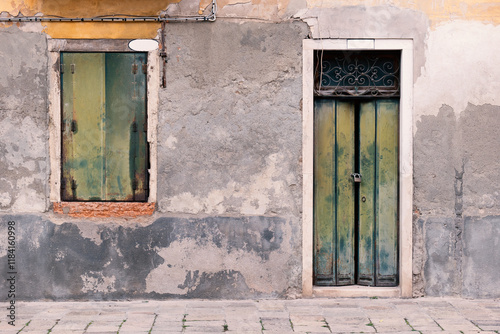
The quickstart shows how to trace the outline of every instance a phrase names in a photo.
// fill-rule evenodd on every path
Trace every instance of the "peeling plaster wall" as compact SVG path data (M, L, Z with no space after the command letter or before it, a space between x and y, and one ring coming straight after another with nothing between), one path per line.
M500 67L495 61L500 50L500 28L496 26L473 22L457 21L440 26L429 34L424 67L414 86L415 97L414 132L414 201L416 217L414 256L416 260L413 271L416 283L415 295L452 295L470 297L500 298L500 291L492 285L500 275L497 252L500 233L500 186L498 181L500 176L500 141L498 135L500 109L498 80L493 79L500 75Z
M258 23L228 23L221 21L214 24L198 24L168 25L167 30L167 48L170 52L167 70L167 89L160 91L161 111L159 117L159 174L158 200L160 212L177 214L182 213L214 215L282 215L300 217L301 195L301 111L300 107L302 83L301 70L301 41L307 34L306 26L297 22L280 24Z
M132 218L76 218L46 210L48 166L43 171L43 192L38 196L45 204L32 215L25 214L35 209L37 201L33 200L22 209L7 202L16 193L11 189L5 189L6 214L0 215L0 235L6 236L7 221L16 221L18 272L18 298L33 300L47 298L57 299L191 298L294 298L301 294L301 67L302 39L308 35L307 24L291 21L284 24L217 22L213 23L169 25L167 31L168 64L167 71L167 87L160 92L157 212L151 216ZM24 72L43 61L35 73L43 79L42 85L28 84L33 78L17 75L2 86L0 97L7 99L14 88L32 89L11 99L22 112L5 114L7 132L1 137L9 152L16 152L12 146L26 142L23 155L4 155L17 174L33 161L48 161L47 89L47 47L44 33L28 33L12 27L0 32L0 37L10 42L13 69ZM7 261L7 238L0 238L0 261ZM40 58L33 61L28 51L41 43ZM24 132L11 123L22 121L31 126ZM19 51L16 41L26 41ZM37 101L43 105L32 108ZM26 58L16 57L18 52ZM39 117L35 123L29 119ZM7 175L10 182L16 179Z
M0 58L3 64L0 78L0 212L44 212L48 205L48 172L49 168L48 151L48 128L47 105L48 88L47 81L47 50L46 35L39 33L26 33L15 26L0 30Z
M499 3L475 1L402 1L286 0L238 1L219 1L218 22L170 24L166 28L167 66L167 88L160 91L158 138L158 207L152 216L131 219L95 218L73 218L51 212L49 205L47 38L122 38L155 37L159 23L140 25L71 23L51 24L0 24L0 57L5 65L0 74L0 263L6 263L6 223L13 219L18 229L19 299L224 298L289 298L301 295L302 134L302 39L307 38L412 38L414 47L414 178L413 281L414 295L498 298L500 293L494 283L500 275L498 251L500 240L500 193L499 86L500 68L496 60L500 52ZM64 9L58 0L32 1L16 0L3 4L0 10L14 15L55 14L79 16L81 5L70 1ZM163 10L170 15L192 15L209 11L210 0L181 0L128 5L134 14L156 15ZM105 15L123 7L122 2L107 0L91 6L89 15Z
M98 299L149 298L279 298L296 296L301 292L297 289L300 261L297 249L300 242L300 236L294 232L299 220L257 216L236 218L222 217L198 218L187 219L161 217L144 226L130 222L127 227L112 223L67 222L56 224L47 219L32 215L3 215L0 219L0 235L7 235L7 221L16 221L17 241L17 298L27 300L45 299ZM7 263L6 244L2 238L0 262ZM6 271L1 271L0 276L7 280Z

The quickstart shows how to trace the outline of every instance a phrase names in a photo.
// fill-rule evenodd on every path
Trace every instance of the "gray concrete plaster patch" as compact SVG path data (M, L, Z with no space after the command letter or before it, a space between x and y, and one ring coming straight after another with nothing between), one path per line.
M0 78L0 169L2 173L0 177L0 211L15 212L44 212L47 207L48 179L48 131L47 104L48 89L47 80L47 46L46 37L43 33L25 32L14 26L0 30L0 58L4 60Z
M455 165L454 163L456 154L454 150L458 149L456 134L457 123L454 111L449 107L444 105L441 108L438 116L423 116L417 124L418 131L415 135L414 142L414 203L423 215L432 214L443 214L447 216L452 216L455 210Z
M463 179L463 209L464 215L484 217L490 215L500 215L500 184L496 181L500 172L500 138L497 131L500 127L500 119L498 116L500 112L500 106L491 105L487 104L483 105L475 105L469 104L465 110L460 114L458 131L459 130L463 140L455 145L461 147L464 172Z
M461 292L461 272L457 270L461 263L461 254L456 254L456 235L455 220L450 218L430 218L424 223L427 258L424 270L425 280L425 289L426 295L433 296L459 295Z
M432 295L462 295L470 297L499 296L494 285L489 283L489 279L499 274L495 266L477 272L477 268L486 268L479 255L471 256L469 254L482 254L489 258L482 247L489 236L484 232L480 221L489 215L499 216L500 188L495 180L500 172L500 158L497 148L500 144L496 131L500 125L498 117L499 107L487 104L478 106L470 104L459 116L451 107L443 105L437 116L424 116L418 121L414 144L414 202L416 216L414 222L414 275L416 288L422 289L425 281L425 293ZM478 228L465 238L465 221ZM489 228L494 241L496 230L490 228L491 221L485 218L485 229Z
M498 279L500 276L500 254L498 250L500 247L500 216L490 216L482 218L465 218L464 243L464 250L463 296L473 298L500 298L500 291L498 288Z
M301 265L291 259L283 263L282 259L291 257L288 221L278 217L247 217L243 218L211 217L196 219L172 218L160 218L148 226L125 227L111 223L102 224L95 230L99 237L93 239L83 236L77 224L68 222L57 225L41 217L30 215L2 215L0 219L0 235L7 235L7 221L16 221L17 245L16 257L18 273L17 298L21 300L53 299L57 300L89 298L95 300L107 299L184 297L189 298L243 298L252 296L271 297L282 297L299 286L299 277L294 274L294 267ZM174 266L173 270L185 277L176 289L184 293L164 293L146 289L148 276L154 271L162 278L162 285L179 284L165 279L165 270L178 259L164 257L174 243L187 242L192 252L203 252L208 244L223 255L206 253L189 259L186 267ZM252 289L247 285L248 273L232 269L230 263L204 270L187 270L186 268L203 268L204 263L214 256L225 258L232 254L251 268L255 266L262 269L252 271L267 274L260 276L252 276ZM0 261L6 262L6 237L0 241L2 251ZM275 268L287 270L282 279L275 281L274 275L283 273ZM6 280L6 271L2 271L2 278ZM292 245L296 249L301 245Z
M158 198L160 211L165 212L218 215L243 213L249 215L293 213L296 217L300 214L301 200L301 109L300 105L302 84L301 69L302 40L307 34L307 26L298 22L275 23L237 22L218 21L211 24L167 25L167 48L169 52L167 70L167 88L160 91L158 155L162 157L159 163L159 187Z

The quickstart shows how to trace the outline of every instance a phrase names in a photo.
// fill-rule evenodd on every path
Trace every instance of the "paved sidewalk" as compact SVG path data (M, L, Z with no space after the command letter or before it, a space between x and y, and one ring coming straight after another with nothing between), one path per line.
M19 302L15 304L15 327L8 324L7 303L0 303L2 309L5 315L0 318L0 333L59 334L84 333L120 334L161 333L212 333L216 332L245 333L394 333L413 334L418 332L435 334L460 333L500 333L500 300L469 300L449 298L421 298L419 299L328 299L213 301L193 300L145 301L89 302Z

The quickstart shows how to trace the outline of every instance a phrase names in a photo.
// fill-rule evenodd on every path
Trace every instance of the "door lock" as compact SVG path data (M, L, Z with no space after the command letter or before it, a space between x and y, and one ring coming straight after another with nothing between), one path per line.
M361 183L361 181L362 175L358 173L353 173L352 172L351 177L353 177L353 181L356 183Z

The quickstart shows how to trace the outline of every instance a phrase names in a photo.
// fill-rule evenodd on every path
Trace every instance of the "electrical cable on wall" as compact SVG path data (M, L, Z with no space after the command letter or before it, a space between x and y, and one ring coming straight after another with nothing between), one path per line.
M95 16L95 17L85 17L80 18L76 17L71 18L54 15L26 16L18 16L0 17L0 22L164 22L168 23L173 22L187 22L191 21L198 22L202 22L206 21L213 22L216 20L217 5L216 0L212 0L212 7L210 13L204 16L186 16L182 17L156 16L141 16L117 14Z

